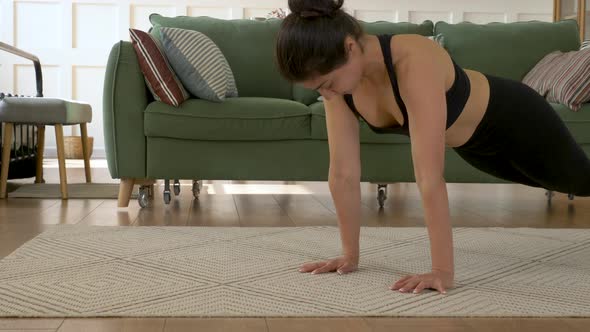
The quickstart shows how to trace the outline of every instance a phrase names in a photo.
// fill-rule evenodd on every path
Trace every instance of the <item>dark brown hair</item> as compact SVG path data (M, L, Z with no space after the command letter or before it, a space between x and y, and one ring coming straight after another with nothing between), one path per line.
M341 9L344 0L289 0L288 4L291 12L283 21L276 40L275 59L281 75L290 81L301 81L317 75L324 75L346 63L347 59L347 54L344 43L346 37L350 35L358 41L364 30L356 19Z

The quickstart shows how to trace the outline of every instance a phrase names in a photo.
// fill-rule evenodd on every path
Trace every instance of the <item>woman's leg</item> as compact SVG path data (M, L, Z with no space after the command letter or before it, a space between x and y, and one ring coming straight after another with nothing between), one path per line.
M511 164L508 158L500 155L491 155L479 154L458 149L455 149L458 155L476 169L504 180L534 187L542 187L542 186L525 175Z
M590 160L582 148L575 140L569 130L554 109L544 100L530 98L531 107L528 111L516 112L513 136L513 144L509 153L509 160L513 167L517 169L523 174L550 190L582 196L590 196Z
M493 136L500 145L500 156L508 162L512 169L529 179L529 182L537 183L544 188L564 193L569 193L579 196L590 196L590 160L581 147L574 139L563 121L553 108L544 98L531 88L521 82L495 77L487 76L490 83L491 95L490 104L487 111L491 112L486 125L494 130Z

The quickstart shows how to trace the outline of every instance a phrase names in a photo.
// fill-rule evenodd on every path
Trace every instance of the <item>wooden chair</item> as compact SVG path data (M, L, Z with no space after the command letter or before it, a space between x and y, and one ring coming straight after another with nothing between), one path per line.
M89 159L89 149L87 133L87 125L92 119L92 110L89 104L77 101L55 98L44 98L42 90L43 82L40 61L36 56L7 44L0 42L0 50L8 52L33 61L35 70L37 93L35 97L28 97L6 96L0 93L0 125L4 124L2 147L2 154L0 174L0 199L7 198L7 183L10 160L11 146L13 142L14 124L30 124L38 126L37 162L36 167L36 183L43 183L43 161L45 126L53 125L55 129L59 166L60 184L62 199L68 199L67 186L67 178L65 164L63 129L63 125L80 125L81 130L86 182L91 183L91 177Z

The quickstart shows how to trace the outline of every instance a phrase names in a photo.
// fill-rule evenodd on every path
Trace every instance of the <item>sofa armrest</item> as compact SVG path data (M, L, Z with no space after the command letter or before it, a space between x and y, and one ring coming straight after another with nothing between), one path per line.
M146 85L135 51L131 43L127 41L120 41L113 46L109 55L105 75L103 97L103 123L105 142L105 148L109 170L112 178L146 178L146 138L144 132L144 111L148 103L148 97Z

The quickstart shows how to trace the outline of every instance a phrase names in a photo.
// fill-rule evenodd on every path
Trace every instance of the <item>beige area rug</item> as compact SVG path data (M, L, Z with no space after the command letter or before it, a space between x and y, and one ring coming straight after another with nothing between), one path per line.
M115 199L118 197L119 185L115 183L111 184L103 183L73 183L67 184L68 192L68 198L73 199L96 198ZM57 198L61 198L60 184L49 183L37 184L34 183L30 184L13 184L8 187L8 198L49 198L53 199ZM132 198L137 198L137 190L138 186L135 186L132 194Z
M333 226L301 227L208 227L92 226L58 225L34 238L0 261L0 316L21 317L159 317L182 316L196 317L395 316L505 317L590 316L590 230L576 229L486 228L454 228L457 287L442 295L431 289L417 295L388 290L392 283L408 273L422 273L431 269L428 236L425 227L391 228L361 227L361 262L358 271L343 275L332 273L313 275L296 271L302 263L332 257L340 253L339 229Z

